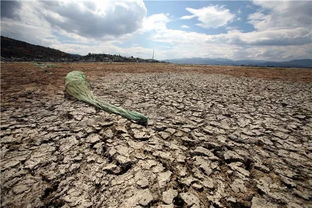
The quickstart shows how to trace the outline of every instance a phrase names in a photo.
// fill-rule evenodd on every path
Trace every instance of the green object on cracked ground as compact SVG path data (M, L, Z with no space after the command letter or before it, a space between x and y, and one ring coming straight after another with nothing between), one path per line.
M66 93L80 100L95 106L105 111L110 113L114 113L122 116L128 119L136 121L136 122L141 124L146 125L148 121L148 118L140 113L133 111L126 110L120 107L117 107L113 105L104 102L100 100L95 96L91 90L91 88L90 84L86 78L86 76L83 72L79 71L72 71L67 74L65 78L65 89Z

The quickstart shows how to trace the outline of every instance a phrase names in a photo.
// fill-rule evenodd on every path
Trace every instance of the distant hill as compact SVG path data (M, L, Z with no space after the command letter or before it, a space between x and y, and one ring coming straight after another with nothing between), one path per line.
M35 61L68 62L76 61L85 62L160 62L153 59L144 59L132 57L124 57L119 55L101 54L94 54L90 53L86 56L82 56L75 54L71 54L63 52L62 51L43 46L35 45L25 42L1 36L1 60L8 61Z
M54 49L46 47L31 44L21 41L1 36L1 57L8 58L12 58L29 60L36 59L46 59L50 60L61 59L70 59L74 57L74 56L64 52Z
M236 60L238 61L228 59L224 59L218 58L220 59L200 58L184 58L180 59L175 59L163 60L165 61L173 63L182 64L191 64L212 65L234 65L240 66L244 65L249 66L259 66L280 67L291 67L308 68L312 68L312 59L307 59L293 60L282 62L276 62L260 60Z

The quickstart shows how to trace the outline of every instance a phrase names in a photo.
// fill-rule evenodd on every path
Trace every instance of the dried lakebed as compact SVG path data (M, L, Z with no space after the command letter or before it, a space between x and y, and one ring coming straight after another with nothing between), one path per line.
M2 207L157 207L161 208L180 207L209 207L213 208L226 207L287 207L291 208L312 207L312 93L312 83L287 82L246 78L236 78L226 75L190 73L157 73L135 74L118 73L95 79L92 83L95 94L110 103L141 112L150 117L150 121L148 127L140 126L118 116L97 110L93 107L72 99L64 98L63 91L51 97L43 97L35 91L28 90L11 95L14 102L23 104L17 107L6 102L1 109L1 198Z

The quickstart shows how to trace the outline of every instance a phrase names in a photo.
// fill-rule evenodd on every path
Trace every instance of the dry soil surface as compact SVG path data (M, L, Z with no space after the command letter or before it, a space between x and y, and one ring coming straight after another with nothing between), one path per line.
M165 208L178 207L207 208L236 207L269 208L287 207L291 208L312 207L312 69L280 69L198 66L181 66L166 64L57 64L1 63L1 206L6 207L151 207ZM85 71L90 78L94 93L102 99L112 104L143 113L149 117L149 126L141 126L116 115L106 113L86 104L64 96L64 77L67 72L75 69Z

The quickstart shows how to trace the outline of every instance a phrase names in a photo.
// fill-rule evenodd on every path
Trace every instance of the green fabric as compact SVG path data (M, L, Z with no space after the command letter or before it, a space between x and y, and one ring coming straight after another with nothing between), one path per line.
M108 112L117 114L122 116L128 119L133 120L141 124L147 124L148 118L141 114L137 112L133 111L129 111L122 108L111 105L100 100L95 96L91 90L90 84L86 78L86 76L83 72L79 71L72 71L67 74L65 78L65 89L66 93L80 100L95 106L103 110Z

